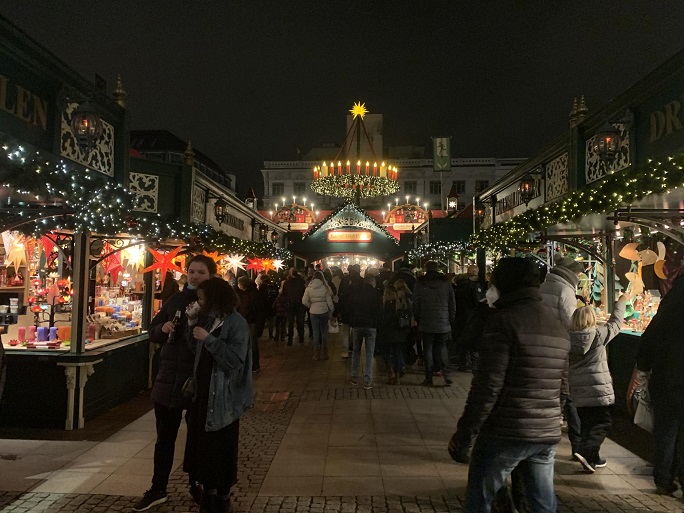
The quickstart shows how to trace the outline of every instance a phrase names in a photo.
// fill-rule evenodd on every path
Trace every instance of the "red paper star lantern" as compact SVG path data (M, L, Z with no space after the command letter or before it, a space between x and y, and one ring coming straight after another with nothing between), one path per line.
M254 270L255 272L259 272L263 267L263 260L259 258L254 258L252 259L248 259L248 264L246 268L248 270Z
M173 262L174 258L177 258L178 254L183 248L183 246L179 246L165 254L154 250L150 248L148 249L156 261L155 263L142 270L143 273L159 269L161 277L161 285L163 289L167 271L173 270L184 274L184 270Z
M263 270L267 272L267 273L272 270L275 271L275 267L273 261L273 260L268 259L264 259L262 260Z

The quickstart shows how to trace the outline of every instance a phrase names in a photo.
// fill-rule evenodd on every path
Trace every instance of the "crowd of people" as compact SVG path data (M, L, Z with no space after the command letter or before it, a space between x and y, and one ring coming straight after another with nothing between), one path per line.
M424 272L417 277L406 263L393 273L388 266L362 269L352 264L347 269L312 267L300 271L292 267L285 277L261 272L253 279L247 276L217 277L215 262L199 254L188 261L186 287L170 295L149 327L150 340L158 344L156 377L152 393L157 430L152 485L134 509L139 512L166 501L176 439L184 410L188 429L183 468L188 475L190 493L203 513L231 512L230 491L236 481L240 416L253 405L253 377L260 372L259 341L262 336L286 346L305 343L308 330L314 362L330 359L328 333L338 333L344 347L342 358L350 357L350 385L373 389L376 357L389 385L400 385L407 366L422 360L425 386L433 386L436 377L449 387L454 372L475 372L466 406L448 448L454 461L470 464L464 512L488 512L504 490L522 511L555 512L554 465L562 424L566 423L574 460L589 474L607 463L599 452L611 426L611 412L615 399L605 346L619 333L630 296L624 293L613 306L611 319L599 325L593 306L583 306L574 292L585 269L581 262L559 256L541 284L538 266L527 258L503 258L483 283L477 265L458 275L441 273L436 262L426 262ZM638 369L651 372L656 416L656 466L654 472L658 493L673 493L678 470L674 462L684 454L676 430L683 431L679 396L669 397L671 375L657 370L666 365L662 355L641 350ZM666 301L644 337L668 326ZM682 278L675 282L673 298L681 287Z

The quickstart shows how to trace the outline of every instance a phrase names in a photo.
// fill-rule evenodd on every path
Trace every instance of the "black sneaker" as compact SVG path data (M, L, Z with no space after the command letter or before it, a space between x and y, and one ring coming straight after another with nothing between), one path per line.
M195 483L190 485L189 492L194 501L196 505L201 505L203 496L203 490L201 484Z
M154 506L161 504L167 501L168 497L166 491L151 488L145 492L143 496L133 507L133 511L139 512L148 510Z
M677 490L678 489L676 484L672 483L672 484L665 486L656 486L656 488L655 493L659 495L669 496L672 497Z
M595 472L595 467L583 456L579 453L574 453L574 454L577 458L586 471L593 473Z
M363 388L366 390L372 390L373 388L373 384L371 383L366 383Z
M603 468L607 466L607 463L606 459L599 457L599 459L595 462L593 466L596 468Z
M358 385L358 380L354 378L350 379L350 385L351 385L355 386Z

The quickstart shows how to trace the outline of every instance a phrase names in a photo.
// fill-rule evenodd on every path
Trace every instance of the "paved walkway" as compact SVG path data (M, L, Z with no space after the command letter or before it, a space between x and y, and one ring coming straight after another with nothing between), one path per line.
M425 388L418 385L422 379L421 368L409 369L400 386L383 386L384 378L376 373L376 387L371 391L348 385L350 360L341 359L339 344L334 340L330 361L312 362L311 347L262 341L262 371L256 379L257 404L241 421L241 451L239 483L233 491L236 511L273 512L435 512L460 511L467 475L467 467L451 461L445 449L466 399L471 375L457 373L452 387ZM128 511L150 483L155 432L153 415L150 411L103 441L59 441L0 439L0 496L0 512L87 512ZM613 512L682 511L682 500L654 495L650 464L608 439L601 450L609 465L592 476L582 473L578 463L571 462L569 445L565 439L559 446L556 468L556 488L561 512L609 511ZM187 483L177 458L169 488L170 500L151 511L166 512L198 511L187 493ZM185 431L178 439L176 457L182 457Z

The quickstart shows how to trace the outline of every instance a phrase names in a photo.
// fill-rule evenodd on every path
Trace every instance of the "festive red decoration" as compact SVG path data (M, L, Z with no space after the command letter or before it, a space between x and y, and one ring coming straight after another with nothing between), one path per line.
M248 270L253 270L256 272L258 272L263 269L263 260L259 258L254 258L252 259L248 259L248 264L246 268Z
M183 249L183 246L179 246L165 254L154 250L150 248L148 249L156 261L155 263L142 270L143 273L159 269L161 277L161 285L163 289L167 271L172 270L182 273L186 273L183 269L175 264L173 260L177 257L179 252Z

